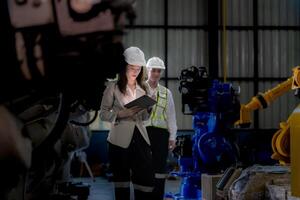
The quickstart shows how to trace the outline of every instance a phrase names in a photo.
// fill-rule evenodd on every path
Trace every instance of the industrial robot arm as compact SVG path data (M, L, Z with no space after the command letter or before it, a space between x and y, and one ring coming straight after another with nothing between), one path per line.
M290 90L300 88L300 66L296 66L298 67L293 68L293 76L281 83L275 87L269 90L264 93L260 93L256 96L252 98L250 102L246 105L242 104L240 110L240 119L236 122L235 123L236 126L245 127L249 127L251 123L251 113L256 110L259 109L264 109L268 107L271 103L284 94Z

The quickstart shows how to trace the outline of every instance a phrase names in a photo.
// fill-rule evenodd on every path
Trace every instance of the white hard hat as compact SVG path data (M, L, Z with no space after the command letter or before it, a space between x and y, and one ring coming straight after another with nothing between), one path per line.
M125 58L125 60L128 64L133 65L142 66L146 66L146 62L144 54L138 47L130 47L126 49L123 54Z
M150 58L147 62L146 67L149 68L164 69L165 69L165 66L163 60L161 60L161 59L157 57L154 57Z

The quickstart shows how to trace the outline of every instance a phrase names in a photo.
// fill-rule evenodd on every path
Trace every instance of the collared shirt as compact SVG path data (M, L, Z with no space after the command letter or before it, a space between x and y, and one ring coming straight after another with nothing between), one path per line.
M136 86L134 90L132 91L127 84L126 88L126 92L122 99L124 105L125 105L139 97L137 97L136 92L137 94L137 90L141 90L144 91L136 82Z
M171 92L168 88L167 90L167 105L166 112L167 120L168 130L170 134L169 140L174 140L176 139L177 131L177 126L176 115L175 106L172 93ZM152 88L147 81L149 92L149 96L153 98L157 99L157 96L159 84L158 85L156 88ZM147 127L148 126L151 124L147 123Z

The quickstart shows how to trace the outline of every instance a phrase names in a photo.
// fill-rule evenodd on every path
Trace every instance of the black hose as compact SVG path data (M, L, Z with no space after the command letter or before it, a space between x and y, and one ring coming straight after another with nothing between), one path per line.
M59 96L60 102L59 101L58 111L58 115L55 123L53 128L50 132L49 134L44 141L41 142L33 151L33 155L44 155L44 152L48 149L54 146L54 145L61 136L64 130L69 118L69 106L68 101L64 94L62 92Z
M95 111L95 113L92 119L93 120L91 120L87 122L79 122L72 120L71 119L70 123L78 126L88 126L96 120L98 113L98 111Z

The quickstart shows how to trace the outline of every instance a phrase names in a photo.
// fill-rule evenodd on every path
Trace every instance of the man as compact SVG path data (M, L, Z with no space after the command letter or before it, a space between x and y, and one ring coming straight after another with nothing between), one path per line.
M159 81L162 73L165 68L164 62L160 58L156 57L151 57L148 61L146 65L148 72L148 78L147 83L148 89L148 93L151 97L157 101L157 104L152 108L152 112L150 117L146 124L148 134L150 139L153 161L154 168L155 174L155 186L152 195L153 200L162 200L164 195L164 190L165 180L167 176L166 171L166 162L168 155L168 151L174 149L176 144L176 135L177 131L176 118L175 108L173 99L172 94L169 89L159 84Z

